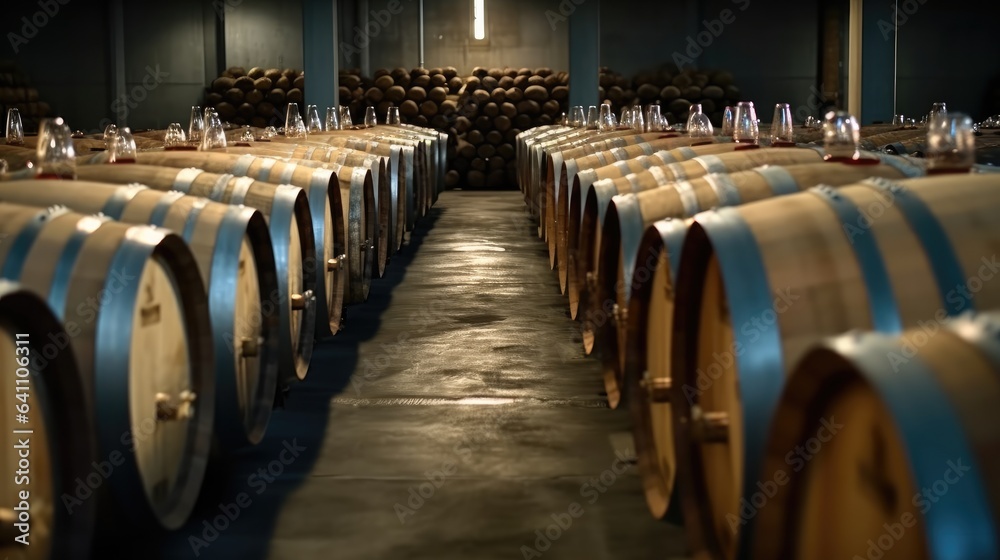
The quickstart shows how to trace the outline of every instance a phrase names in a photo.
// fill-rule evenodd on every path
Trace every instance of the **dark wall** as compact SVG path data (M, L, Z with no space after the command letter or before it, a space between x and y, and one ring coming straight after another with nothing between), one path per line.
M109 65L108 12L105 1L79 1L60 6L60 11L51 17L34 15L40 10L36 2L5 3L2 29L7 40L0 47L0 58L12 58L21 71L31 78L42 99L52 105L53 114L62 116L71 127L89 129L97 126L99 120L109 115L112 98L110 87ZM46 23L35 30L33 23L25 29L24 17ZM23 44L17 37L11 44L8 35L12 31L28 42ZM88 30L85 37L80 36L80 29Z
M172 0L168 2L122 2L125 94L113 90L112 3L107 0L74 0L61 7L26 44L18 44L17 54L8 41L0 58L12 57L21 70L31 76L43 99L51 104L54 114L63 117L72 128L95 132L113 120L124 119L134 128L165 128L168 123L188 120L191 106L202 102L206 82L218 75L216 28L215 17L225 17L225 56L224 66L272 66L302 68L302 2L270 2L266 0ZM3 21L17 22L38 12L38 3L24 1L8 8L12 16ZM261 34L261 28L275 30Z
M303 14L301 1L247 0L229 0L235 4L226 12L225 27L227 65L249 68L254 66L303 69Z
M980 120L1000 111L996 95L990 104L986 99L990 82L1000 80L1000 50L998 46L997 23L1000 19L1000 2L944 2L928 0L911 15L903 14L898 32L897 81L897 113L917 117L926 114L934 102L945 101L950 111L965 112ZM886 21L892 17L887 2Z
M486 41L478 42L472 36L472 0L425 0L425 67L454 66L462 73L469 73L475 67L548 67L558 70L568 69L568 24L559 19L559 0L486 0ZM358 17L362 9L341 10L343 15L354 20L342 24L341 59L343 68L361 67L360 51L370 37L370 70L402 66L410 68L419 66L419 9L415 0L396 0L398 7L393 15L388 10L392 0L371 0L368 4L368 25L359 24ZM547 10L558 17L552 18L546 15ZM359 33L355 26L367 32Z
M817 81L818 64L819 22L818 0L804 0L792 3L779 0L672 0L663 2L631 1L607 2L602 2L601 23L601 65L630 77L638 72L676 64L700 69L727 70L733 73L744 99L755 103L759 119L770 120L775 102L789 102L794 107L806 105Z

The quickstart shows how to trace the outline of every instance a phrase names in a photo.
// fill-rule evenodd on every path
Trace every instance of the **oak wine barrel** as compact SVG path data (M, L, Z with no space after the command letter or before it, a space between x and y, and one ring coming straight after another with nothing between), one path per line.
M697 552L732 559L752 548L754 518L741 521L740 508L758 489L767 430L787 374L808 348L823 338L856 329L890 333L971 310L1000 308L1000 288L987 281L1000 239L1000 224L994 218L1000 207L1000 175L959 173L894 182L878 178L833 190L822 186L806 192L698 214L686 237L677 274L674 311L671 364L673 425L678 461L686 478L681 499L689 545Z
M61 207L42 209L0 203L0 232L9 237L0 247L0 275L45 298L63 324L69 339L52 343L73 348L84 386L80 396L94 417L99 457L121 457L121 462L103 483L108 485L119 507L136 525L177 529L186 522L195 504L205 472L212 435L215 384L212 337L207 296L194 255L180 237L165 230L114 222L105 217L74 214Z
M96 441L91 412L81 398L85 388L71 347L58 348L58 344L69 340L69 336L46 302L35 294L7 281L0 281L0 360L8 370L0 395L4 400L3 429L4 437L2 459L11 471L0 486L0 519L3 535L0 554L13 559L44 558L89 558L96 516L95 502L87 499L71 510L64 506L60 496L74 492L78 477L88 475L96 459ZM29 455L26 462L29 476L18 477L20 450L26 448ZM15 416L23 410L26 421L22 424ZM21 500L21 492L27 492L28 500Z

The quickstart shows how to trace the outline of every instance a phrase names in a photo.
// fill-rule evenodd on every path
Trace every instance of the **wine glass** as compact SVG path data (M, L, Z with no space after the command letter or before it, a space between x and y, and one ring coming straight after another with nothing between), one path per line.
M376 111L374 106L369 105L366 109L366 115L365 113L364 123L366 128L372 128L376 126L377 122Z
M902 114L898 114L893 117L892 125L899 128L903 128L906 126L907 122L906 116Z
M205 151L227 148L227 141L224 128L217 115L212 115L208 121L208 125L203 136L200 150Z
M339 108L335 106L326 108L325 117L325 131L333 131L340 130L341 127L340 122L340 115Z
M172 149L181 147L186 143L187 139L180 123L172 123L169 124L164 137L164 145L165 149Z
M270 140L278 136L277 129L273 126L269 126L264 129L263 134L264 139Z
M929 171L937 172L948 171L968 171L975 163L975 141L973 120L968 115L960 113L946 113L937 115L931 122L928 131L926 153Z
M41 122L36 153L37 168L36 175L38 179L76 179L75 168L76 156L70 129L60 117L53 119L46 119Z
M618 125L624 128L631 128L632 124L632 110L630 106L622 107L618 121Z
M724 110L722 125L722 136L731 137L734 131L735 113L734 107L726 106Z
M638 133L644 133L646 125L641 105L635 105L632 109L631 119L632 123L632 129Z
M205 123L201 106L192 106L191 111L189 127L187 136L189 141L197 143L201 141L205 127Z
M574 106L570 108L568 120L568 125L575 128L579 128L586 125L586 119L583 106Z
M6 144L14 146L24 146L24 132L23 125L20 113L17 108L9 108L7 113L6 130Z
M111 147L111 144L118 133L118 129L117 125L113 124L108 124L103 132L103 136L102 138L105 144L105 148L110 151Z
M759 139L759 128L754 106L752 102L739 102L736 108L734 119L733 141L737 143L757 144Z
M703 114L702 104L693 104L689 106L689 115L686 124L686 129L690 131L693 119L694 119L695 115Z
M610 104L603 104L600 106L599 127L599 132L607 132L615 130L617 124Z
M343 129L350 129L353 125L349 106L343 105L345 106L340 106L340 119L341 125Z
M114 134L108 148L108 163L135 163L137 151L136 144L129 128L125 127Z
M251 143L255 141L255 137L249 125L243 127L243 131L240 137L240 143Z
M390 106L387 111L386 120L386 124L392 126L397 126L401 125L401 119L399 110L399 106Z
M304 138L306 134L306 129L299 111L297 103L289 103L287 107L286 114L285 134L286 138Z
M306 125L308 134L317 134L323 132L323 123L320 119L317 105L308 105L306 115Z
M823 159L830 160L857 160L860 156L859 146L860 142L860 128L854 116L844 111L830 111L826 116L823 125L823 135L826 154Z
M8 163L5 159L0 158L0 175L9 173L9 168Z
M661 106L658 104L651 104L647 107L645 116L646 126L646 132L658 132L662 129L660 125L661 121Z
M794 124L791 111L790 104L786 103L778 103L775 107L770 133L771 145L790 144L794 143Z
M932 103L932 107L928 116L928 124L933 123L934 120L939 117L947 114L947 110L946 103L942 102Z
M600 113L597 106L589 106L587 115L586 124L586 128L592 130L596 130L600 128L601 118Z
M714 129L708 116L701 112L697 112L692 114L689 118L687 125L687 130L690 137L695 138L712 137L714 134Z

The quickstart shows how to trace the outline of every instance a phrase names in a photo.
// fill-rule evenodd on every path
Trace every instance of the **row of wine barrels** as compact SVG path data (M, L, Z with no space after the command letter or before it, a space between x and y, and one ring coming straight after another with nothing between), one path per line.
M245 204L260 211L267 222L272 243L274 260L278 271L277 294L267 293L268 307L276 306L280 337L280 381L286 385L296 379L304 379L311 359L317 311L315 301L317 266L314 262L317 249L306 195L301 188L262 183L246 177L238 178L229 175L204 172L197 168L178 169L146 165L145 157L153 152L139 153L139 164L96 164L78 167L78 179L119 184L137 183L161 191L176 191L226 204Z
M557 258L558 270L561 288L569 297L571 317L576 318L579 305L579 287L574 286L577 257L581 219L586 198L592 185L604 179L617 179L641 172L651 168L664 166L701 156L733 152L738 145L732 142L700 143L668 150L662 150L649 156L641 156L621 160L599 167L587 168L577 172L565 190L565 204L560 203L557 209L557 223L561 224L557 229L559 247L557 252L564 257ZM601 158L605 161L614 160L613 152L604 152L587 157ZM595 165L591 159L588 165ZM564 167L571 165L568 161Z
M570 297L578 302L588 302L592 311L597 311L594 305L603 304L602 297L589 298L587 291L596 288L602 282L601 269L602 236L606 212L613 197L620 194L637 193L677 182L682 185L712 173L718 174L746 170L762 165L781 166L823 161L825 155L822 149L784 148L764 148L714 155L700 156L687 161L656 167L617 179L605 180L593 184L588 192L580 222L577 250L573 258L574 266L569 269L569 276L575 275L577 280L569 279ZM863 163L889 165L896 168L902 176L918 176L925 172L917 162L893 156L866 152L866 156L851 164ZM585 326L584 333L585 350L589 355L593 350L594 332ZM783 173L780 178L767 174L769 181L785 182ZM690 149L696 153L704 147L700 146ZM696 203L688 203L689 207L697 207ZM775 169L770 174L781 173Z
M618 407L622 393L624 365L627 350L629 298L634 287L634 274L641 240L646 229L658 221L667 218L683 219L713 208L736 206L763 199L798 192L820 184L835 186L850 184L872 177L903 179L924 174L920 168L914 167L904 174L900 166L882 164L872 158L869 164L824 163L766 167L739 173L709 175L699 179L671 183L659 188L614 197L608 207L602 229L597 268L596 288L590 296L588 309L583 319L585 336L594 340L601 349L602 369L609 401L612 407Z
M733 144L728 138L714 137L708 139L694 138L677 135L661 135L656 139L648 141L640 140L644 135L635 135L599 141L561 152L551 152L548 156L546 188L546 212L550 267L556 269L560 280L561 291L565 294L568 278L568 222L569 205L571 198L569 187L579 169L578 162L582 163L592 155L595 159L585 162L591 166L605 165L609 162L606 154L611 154L612 162L653 155L658 150L662 152L659 159L675 159L667 155L670 150L693 146L719 144ZM614 146L612 150L606 149Z
M37 180L0 182L0 202L46 207L60 205L80 214L101 214L125 223L163 227L180 233L192 250L207 291L214 346L215 398L214 432L225 449L232 450L257 443L262 439L271 416L279 365L279 320L275 310L280 301L276 266L269 233L263 217L257 210L208 202L200 198L160 192L136 185L120 186L82 181Z
M85 387L73 350L68 343L61 349L53 347L53 341L68 341L70 337L45 300L29 290L7 281L0 281L0 361L12 370L0 392L5 402L2 424L5 433L2 457L5 464L16 470L26 434L30 445L30 476L19 480L11 473L0 486L0 514L5 530L0 553L11 556L23 553L28 545L43 558L88 558L97 514L95 500L84 500L71 511L62 506L61 496L72 494L80 477L86 477L97 458L94 419L87 403L82 398ZM19 404L25 412L25 422L18 422ZM29 500L22 500L21 492L28 492Z
M848 558L852 556L925 559L959 554L965 558L993 558L999 556L997 512L1000 508L997 491L996 419L1000 394L1000 348L997 343L1000 315L993 310L942 322L933 333L917 327L898 335L853 333L824 341L806 354L793 371L775 408L773 428L769 432L762 471L764 477L789 470L784 458L792 450L822 443L823 447L769 497L767 507L759 509L750 556L757 558ZM894 363L885 356L905 356ZM767 538L776 534L788 535L785 539Z
M61 207L43 209L0 203L0 230L9 240L0 245L0 276L44 297L62 323L68 337L48 343L36 357L39 372L46 367L42 360L68 346L75 355L83 387L75 400L85 406L96 434L97 456L116 460L114 475L106 478L98 505L105 512L110 505L139 525L176 529L186 521L199 495L211 442L215 398L214 353L207 296L194 256L182 238L165 230L119 223L104 217L72 213ZM86 472L101 476L88 467Z
M680 472L690 473L681 496L689 542L696 551L714 551L713 556L733 558L754 546L754 518L740 513L741 504L751 501L768 474L762 471L767 433L785 378L811 345L824 338L857 329L893 333L938 322L970 310L999 308L1000 290L989 283L1000 227L991 217L1000 209L1000 177L991 174L947 175L901 181L872 180L831 191L801 193L698 215L681 249L676 288L672 330L671 375L673 431ZM874 449L868 459L878 461Z

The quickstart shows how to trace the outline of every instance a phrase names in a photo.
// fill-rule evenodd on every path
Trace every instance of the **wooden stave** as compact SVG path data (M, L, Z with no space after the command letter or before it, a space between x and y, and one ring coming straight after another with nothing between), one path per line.
M209 322L207 296L192 254L181 238L172 233L143 226L131 226L105 221L83 239L77 256L90 264L105 262L109 268L141 279L143 268L155 259L173 265L174 285L181 295L191 367L192 387L196 388L199 405L195 407L195 420L189 423L184 467L178 487L170 498L153 505L145 492L144 483L134 454L117 451L124 443L122 426L130 426L125 432L131 436L133 428L130 419L131 398L120 389L129 386L131 366L123 356L120 340L131 336L138 287L124 282L113 298L95 312L93 331L85 329L70 341L81 372L87 409L94 417L98 456L107 457L116 452L124 458L109 481L114 503L139 526L175 529L183 525L193 510L204 476L213 428L214 378L211 374L213 349L211 335L205 331ZM9 233L26 234L24 241L0 246L5 278L35 278L47 266L29 258L37 249L46 229L76 224L93 218L55 208L47 210L1 203L0 210L11 220L0 222L0 226ZM51 284L43 288L36 284L29 289L53 304L51 291L66 287L65 306L58 304L54 310L61 321L66 322L67 311L80 308L74 305L82 300L84 287L75 268L57 270L50 278ZM101 258L95 259L93 244L98 235L107 236L118 243L112 250L100 252ZM20 226L38 221L37 236L32 240L32 232ZM101 293L114 293L109 278L104 276ZM103 501L96 505L104 511L112 505ZM26 258L20 271L13 261ZM129 347L124 353L128 356L134 349Z
M260 330L256 334L263 339L258 360L256 389L249 405L242 404L236 387L237 367L229 356L235 356L234 339L236 309L227 272L235 273L241 247L233 243L233 237L246 238L254 249L256 280L261 298L257 303L259 312L277 295L277 275L270 235L263 217L258 211L163 193L137 185L122 186L82 181L0 182L0 202L45 208L59 203L80 214L103 214L119 222L170 228L183 238L194 254L207 292L214 345L215 397L213 432L225 450L231 451L257 444L262 440L271 416L278 375L278 316L260 312ZM224 214L218 228L207 232L214 235L211 249L204 249L193 243L195 235L206 233L198 224L213 210L216 215ZM68 189L87 189L88 199L73 198ZM181 209L177 203L186 201L197 205L198 211ZM206 212L213 204L219 207ZM193 217L190 229L185 227ZM224 241L215 246L220 237Z
M888 435L899 440L909 471L902 485L931 489L949 463L937 469L936 461L919 460L932 453L943 461L958 459L969 468L960 478L959 491L936 494L934 504L921 512L907 511L915 520L904 533L893 537L893 550L901 539L918 538L923 545L922 556L910 553L906 557L938 557L959 552L964 557L997 557L996 527L1000 502L995 474L997 470L994 436L991 423L982 421L996 416L997 374L1000 369L1000 349L996 344L997 315L995 311L967 315L938 324L934 334L917 328L895 335L858 331L824 340L811 349L796 365L776 406L775 419L798 417L802 423L770 430L762 472L767 473L783 468L774 455L809 431L815 434L822 425L821 413L850 387L858 386L873 396L889 417ZM790 484L782 485L771 500L772 507L760 510L753 547L754 557L769 558L786 557L797 539L770 540L759 538L768 527L797 525L786 513L805 506L805 499L792 501L816 467L812 460L790 477ZM869 536L865 530L858 536L875 543L886 531L883 526ZM886 355L906 356L898 362L888 362ZM947 530L940 525L948 516L954 521ZM944 432L946 437L927 438L927 434ZM845 424L842 429L850 433L853 426ZM827 390L827 395L817 395L817 389ZM816 456L823 461L822 448ZM918 414L908 413L919 406ZM837 433L837 439L848 437Z
M80 400L84 387L72 347L58 349L52 358L45 358L45 349L63 337L69 338L62 325L45 300L36 294L8 281L0 280L0 329L7 330L12 339L17 334L27 334L29 338L30 399L31 409L29 423L21 427L36 430L31 449L32 473L29 490L33 499L29 512L38 507L39 495L36 484L43 482L50 487L49 493L54 501L60 496L72 492L79 477L88 474L97 459L95 433L91 409ZM89 557L98 512L94 500L84 500L71 511L53 503L52 535L47 535L36 528L30 545L48 551L47 557L84 559ZM36 511L31 511L32 521L37 528ZM40 354L47 363L40 366L37 359ZM40 431L34 428L36 422L45 425ZM17 504L11 502L11 513Z
M990 195L989 189L981 189L982 185L989 185L997 180L984 175L966 175L913 179L895 183L883 180L872 180L856 185L845 186L838 190L836 200L848 200L856 206L878 203L885 200L885 193L892 193L897 201L913 195L929 206L938 205L933 216L945 232L965 230L978 227L983 234L983 215L991 210L991 206L981 204L973 208L966 207L966 213L977 213L976 219L970 220L947 204L962 202L953 195L957 189L979 189ZM911 255L919 254L920 240L908 237L905 242L917 246L916 250L906 251L882 252L882 266L892 269L902 263L912 267L917 266L924 269L921 273L907 274L901 277L888 276L886 289L891 289L893 294L925 293L924 299L908 298L906 306L873 308L875 315L868 316L869 303L862 303L859 307L865 309L852 319L839 317L835 319L845 323L839 326L826 324L821 327L814 324L812 328L818 330L822 328L832 332L825 336L832 336L853 328L868 330L873 328L870 320L885 326L878 329L887 332L899 332L899 324L904 327L914 323L922 315L934 315L933 303L928 303L926 296L928 292L936 295L930 300L945 299L940 278L935 281L935 273L930 271L930 265L922 260L899 261L895 254ZM722 556L717 540L709 535L712 518L702 505L709 503L704 493L706 481L705 475L701 473L701 460L692 457L693 439L680 425L689 421L691 396L684 393L683 386L694 392L697 385L691 385L690 379L681 377L680 382L674 385L673 392L675 436L684 461L695 464L682 466L680 472L684 473L688 490L682 494L688 539L693 548L703 551L709 549ZM760 210L774 210L763 205L774 204L779 201L763 201L738 208L728 208L699 215L688 236L681 256L682 260L677 279L677 300L692 301L694 287L690 273L709 266L709 257L701 250L708 236L703 220L708 222L709 228L732 227L732 232L741 231L744 226L730 220L734 212L745 214L750 212L759 219ZM815 341L801 331L802 325L801 317L796 327L788 332L794 333L795 339L785 344L774 345L769 342L765 347L778 349L769 351L769 357L765 358L758 353L757 360L766 360L782 379L777 379L773 373L768 377L758 374L754 386L757 395L774 395L783 382L784 370L781 364L793 363L798 359L803 348ZM685 346L685 333L695 332L698 313L692 306L675 308L673 340L672 371L683 377L695 370L687 363L692 360L690 347ZM846 261L842 259L829 261L856 270L850 274L857 298L863 300L867 297L858 262L848 257ZM900 230L898 220L911 219L901 217L899 205L883 207L887 215L893 215L894 222L874 222L874 226L890 232L897 231L910 231L904 221ZM994 291L985 290L975 295L976 306L991 308L1000 306L1000 295ZM789 197L782 197L781 202L793 202L797 204L810 204L826 211L822 198L830 196L826 194L814 200L806 197L815 193L803 193ZM963 238L963 245L954 247L954 251L965 259L972 258L973 246L981 250L987 241ZM751 286L759 292L759 273L755 269L758 265L751 264L743 267L742 284ZM756 480L757 462L744 462L742 480ZM968 274L969 270L975 271L980 262L977 256L974 262L959 260L958 265ZM838 216L823 218L830 220L829 231L840 231L842 224ZM730 546L738 548L753 546L747 539L730 541ZM842 239L839 243L831 243L830 247L841 247L837 251L853 251ZM744 220L748 227L754 227L755 235L760 235L760 228L753 226L754 220ZM853 306L840 306L841 313L854 313ZM755 408L753 414L762 418L769 418L768 414ZM751 403L756 407L767 406L766 402L759 398ZM773 341L773 330L765 330L764 336ZM951 233L944 233L948 244L954 245ZM747 524L751 526L743 536L752 535L753 528L751 519ZM810 219L817 219L827 214L809 214ZM950 268L949 273L959 275L964 271ZM897 236L892 238L897 248L902 242ZM947 308L954 302L950 302L938 310L952 312ZM946 209L948 213L939 213L938 209ZM738 305L730 299L729 305ZM816 228L821 231L815 224L806 224ZM736 419L742 422L745 415ZM955 177L961 177L961 181L956 181ZM745 435L738 440L741 444ZM941 188L942 181L947 187ZM745 310L734 313L744 314ZM906 213L914 212L907 208ZM751 254L750 259L758 258ZM732 437L732 428L728 431ZM884 242L884 237L877 240ZM700 301L700 294L695 300Z
M267 189L272 192L271 205L257 208L267 221L277 270L286 271L278 277L278 302L291 302L289 290L292 275L299 276L306 285L316 285L317 281L313 278L316 267L310 268L315 248L308 203L298 187L274 185L231 175L212 173L195 168L153 166L141 162L136 164L107 166L103 165L82 166L78 171L78 176L101 182L138 183L159 191L178 191L226 204L229 199L224 197L238 183L247 190ZM279 362L279 385L288 385L293 379L304 380L313 348L313 335L318 313L315 305L309 306L310 294L303 292L302 296L306 301L306 309L295 318L285 304L278 304ZM301 273L289 266L288 257L297 254L302 255ZM293 248L290 230L292 222L297 224L299 241ZM166 157L176 163L187 158L177 159L171 154ZM146 160L146 154L140 154L141 160ZM188 154L178 151L176 155Z

